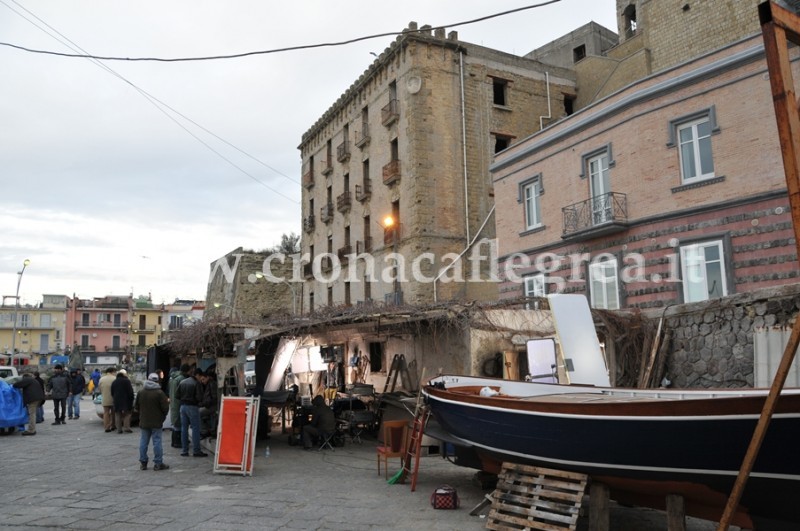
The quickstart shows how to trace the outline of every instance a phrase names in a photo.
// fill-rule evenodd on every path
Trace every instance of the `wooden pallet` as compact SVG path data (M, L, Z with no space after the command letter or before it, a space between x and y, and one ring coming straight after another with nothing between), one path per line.
M575 530L584 493L589 477L583 474L504 462L496 489L491 496L492 500L491 510L487 518L486 528L497 530L544 530L548 531L567 530Z

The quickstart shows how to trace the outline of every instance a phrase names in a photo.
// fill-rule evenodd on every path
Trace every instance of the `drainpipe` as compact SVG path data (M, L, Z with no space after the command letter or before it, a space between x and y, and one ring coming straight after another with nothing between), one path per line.
M475 235L473 239L458 256L455 260L454 260L445 268L440 271L433 281L433 287L434 303L438 302L437 290L436 286L439 279L458 262L461 258L472 246L475 242L495 210L495 206L493 205L490 211Z
M470 245L469 212L468 185L467 154L466 131L465 117L466 113L465 108L464 82L463 51L459 51L459 58L460 80L461 104L462 146L463 158L464 185L465 201L465 223L466 241L468 244L467 249Z
M550 89L549 72L545 72L546 86L547 101L548 109L548 114L545 116L540 116L540 130L542 130L544 126L543 125L543 119L547 118L548 119L552 118L551 102L550 95Z

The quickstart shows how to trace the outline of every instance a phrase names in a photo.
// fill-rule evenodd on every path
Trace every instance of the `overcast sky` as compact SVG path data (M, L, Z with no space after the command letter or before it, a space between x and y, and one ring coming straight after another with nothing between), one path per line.
M210 61L177 62L103 61L38 54L0 45L0 295L13 295L24 258L32 260L21 281L20 303L39 303L43 293L85 297L151 293L155 302L205 298L210 263L239 246L257 251L278 243L283 232L300 233L300 137L339 97L394 39L383 37L348 45ZM0 0L0 41L32 49L120 57L205 57L340 41L382 33L402 31L412 21L433 26L450 25L540 2L533 1L413 0L386 2L377 0L213 1ZM615 0L564 0L552 4L456 28L460 40L522 55L592 20L616 32Z

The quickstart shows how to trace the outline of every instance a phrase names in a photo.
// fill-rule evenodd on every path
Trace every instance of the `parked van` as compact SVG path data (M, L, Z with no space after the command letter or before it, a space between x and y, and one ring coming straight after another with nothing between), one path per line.
M0 378L4 379L8 377L18 376L18 372L16 367L10 366L0 366Z

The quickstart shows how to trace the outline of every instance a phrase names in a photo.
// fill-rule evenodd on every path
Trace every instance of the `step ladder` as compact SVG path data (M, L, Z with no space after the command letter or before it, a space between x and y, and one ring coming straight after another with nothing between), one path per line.
M411 434L408 441L407 450L402 463L402 468L399 482L404 483L406 478L410 476L411 482L411 492L415 491L418 473L422 438L424 434L424 429L427 423L430 413L429 408L421 403L420 399L421 391L417 398Z
M384 386L383 393L394 392L396 388L398 374L399 376L402 372L401 385L407 382L411 382L409 371L404 354L395 354L392 360L390 367ZM390 383L391 385L391 389L389 389Z

